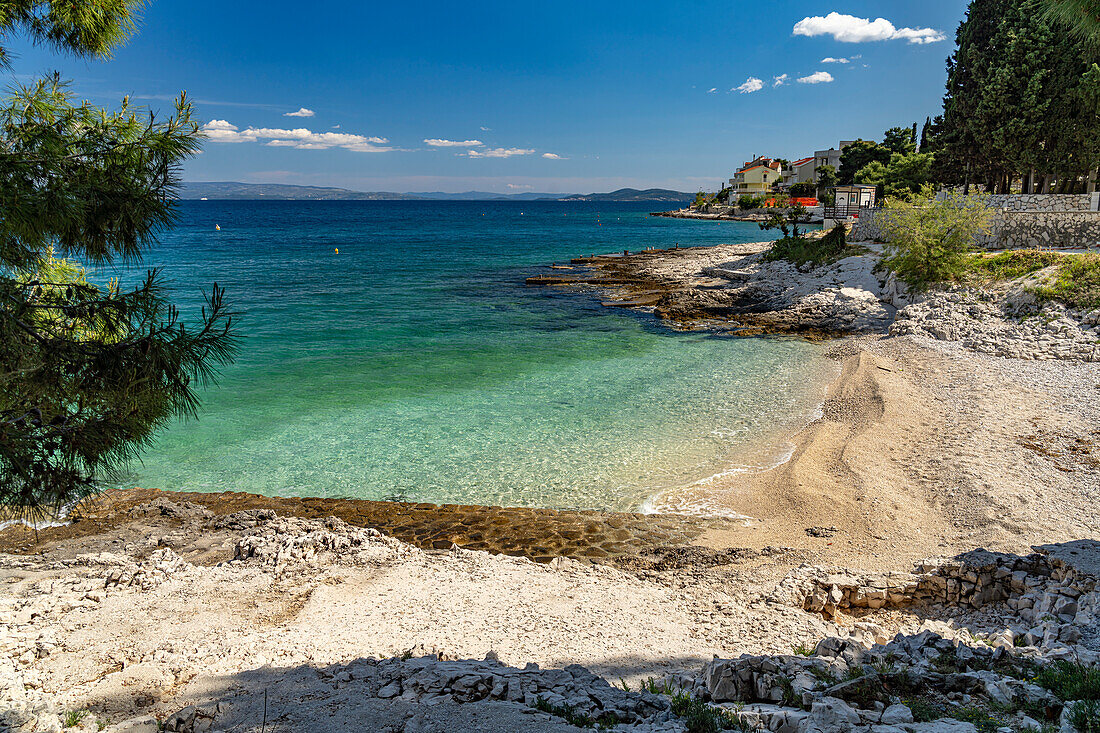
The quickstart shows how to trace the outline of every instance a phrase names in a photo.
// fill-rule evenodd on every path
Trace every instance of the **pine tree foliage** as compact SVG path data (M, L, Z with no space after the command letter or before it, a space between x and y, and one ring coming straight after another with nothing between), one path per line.
M222 291L215 283L196 326L184 325L168 299L160 272L151 270L139 286L124 290L116 281L102 286L89 282L79 261L99 265L135 262L174 219L173 203L181 161L198 151L201 135L185 97L179 98L174 114L162 121L124 102L112 112L76 100L58 77L19 87L0 106L0 506L33 512L61 506L93 493L104 479L131 460L173 418L194 414L199 399L195 388L212 382L217 367L230 361L236 346L235 328ZM35 40L83 56L105 56L131 32L138 4L130 0L70 0L66 2L0 2L0 39L20 31Z
M1100 40L1100 0L1045 0L1045 11L1047 18L1060 23L1069 28L1071 32L1079 37L1095 41Z

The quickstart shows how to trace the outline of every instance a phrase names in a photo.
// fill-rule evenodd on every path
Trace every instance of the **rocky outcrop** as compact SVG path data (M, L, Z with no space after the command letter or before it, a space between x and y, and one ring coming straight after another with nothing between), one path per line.
M272 519L258 524L258 528L240 539L236 545L234 561L256 563L274 568L277 574L297 565L314 565L338 562L362 565L381 564L415 552L409 545L383 535L375 529L354 527L335 517L329 517L323 520L307 520L299 518L275 518L272 512Z
M1054 302L1039 303L1020 283L1006 293L971 289L956 289L928 293L898 311L890 331L891 335L916 335L943 341L955 341L972 350L1002 357L1041 360L1063 359L1085 361L1100 361L1100 310L1076 311Z
M698 322L722 316L730 319L744 329L771 332L870 333L886 331L893 317L894 310L883 298L884 281L874 271L877 260L869 255L852 256L823 267L798 267L787 261L766 262L757 254L725 265L705 268L702 274L728 281L730 285L720 289L690 289L669 291L656 305L656 314L676 323Z

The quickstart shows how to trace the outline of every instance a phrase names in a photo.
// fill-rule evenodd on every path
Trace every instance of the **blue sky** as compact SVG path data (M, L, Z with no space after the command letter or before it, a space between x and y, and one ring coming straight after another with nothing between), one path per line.
M144 11L139 33L106 62L76 60L13 41L18 79L56 69L74 81L74 91L98 104L113 104L125 93L155 110L169 111L171 96L186 89L212 135L202 154L186 164L184 179L332 185L362 190L416 191L589 192L628 186L712 190L752 154L798 158L843 139L878 138L886 127L920 121L939 110L948 55L967 3L963 0L925 0L921 2L635 2L468 3L287 2L283 0L152 0Z

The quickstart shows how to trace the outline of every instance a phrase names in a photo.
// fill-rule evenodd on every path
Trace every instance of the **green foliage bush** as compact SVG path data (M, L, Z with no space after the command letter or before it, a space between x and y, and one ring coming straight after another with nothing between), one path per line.
M758 209L764 208L766 202L764 196L755 196L748 194L743 194L738 198L737 206L743 211Z
M811 198L816 196L816 184L809 182L793 184L790 188L789 191L790 196L796 198Z
M685 690L672 695L672 712L681 718L690 733L718 733L725 730L743 730L744 728L738 719L726 711L708 704Z
M1080 663L1063 660L1058 660L1051 664L1043 667L1039 670L1035 680L1037 684L1049 690L1063 701L1078 700L1100 700L1100 667L1091 667Z
M1100 733L1100 703L1096 700L1077 701L1071 708L1069 718L1072 725L1081 733Z
M569 724L579 728L597 728L602 730L612 728L620 722L617 716L612 713L604 713L595 718L578 712L572 705L556 705L552 704L544 698L538 697L535 703L535 709L563 719Z
M968 256L965 268L965 279L976 283L987 283L1014 279L1062 262L1066 256L1055 252L1030 249L1028 250L1011 250L990 255L975 253Z
M814 239L796 236L789 236L776 241L763 257L767 261L787 260L797 265L810 263L816 266L834 261L840 258L847 248L845 225L839 224L822 237Z
M970 196L949 192L939 199L935 199L930 189L926 188L909 200L887 199L882 225L889 241L883 264L911 286L920 290L934 283L960 279L964 273L968 252L973 249L977 237L990 231L992 211L985 197Z

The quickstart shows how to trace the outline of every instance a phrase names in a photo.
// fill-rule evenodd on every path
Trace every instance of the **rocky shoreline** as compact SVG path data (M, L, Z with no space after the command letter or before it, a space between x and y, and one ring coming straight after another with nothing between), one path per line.
M424 641L388 656L376 646L386 631L369 627L335 632L344 618L362 619L366 597L385 604L385 585L373 580L411 566L434 572L456 572L470 585L507 570L517 584L569 588L619 586L651 602L681 585L685 568L637 572L561 558L547 565L455 548L427 553L378 532L329 519L282 518L271 510L247 510L224 516L163 498L135 507L135 520L180 519L174 534L148 537L145 547L79 552L116 544L117 530L79 548L74 541L44 546L39 556L0 556L7 592L0 597L0 726L15 731L105 730L117 733L285 730L371 730L406 733L463 730L575 731L591 727L638 733L718 730L699 726L708 720L732 729L801 733L861 730L877 733L967 733L980 730L1040 730L1045 722L1071 732L1077 702L1038 673L1054 663L1094 665L1100 656L1099 542L1064 543L1025 556L980 552L920 563L911 573L862 573L817 566L795 567L776 582L744 583L742 594L710 594L728 622L756 616L768 630L742 628L735 644L748 651L699 663L669 659L666 666L620 661L618 680L576 663L552 669L514 659L500 640L481 639L481 656L469 659L470 641L452 637L453 650ZM694 586L712 584L738 568L739 560L728 556L711 566L687 570ZM232 553L220 562L206 554L216 545ZM226 603L211 596L231 588L239 592ZM455 625L452 619L437 618L436 635ZM178 616L190 607L199 618L186 622Z
M1100 370L1091 315L1028 302L1018 283L998 290L954 290L915 297L876 271L874 246L819 269L764 262L762 243L584 259L546 273L556 286L600 294L607 304L652 312L674 328L737 335L769 333L844 337L824 347L841 366L817 419L795 436L791 460L765 472L727 477L699 489L750 521L253 496L116 491L77 512L77 522L33 533L9 527L0 536L0 731L380 731L410 733L613 730L640 733L717 731L936 733L1039 730L1072 732L1095 705L1100 647L1100 515Z
M1078 311L1050 302L1039 302L1028 290L1042 273L987 287L958 287L913 294L891 274L879 269L882 246L871 242L852 243L853 254L823 266L797 265L781 260L769 262L762 257L771 242L646 251L625 255L606 255L572 260L573 271L530 277L528 285L597 289L610 295L604 305L648 310L677 330L703 329L740 335L791 334L819 337L868 334L913 335L962 344L966 348L1000 357L1100 361L1100 310Z

